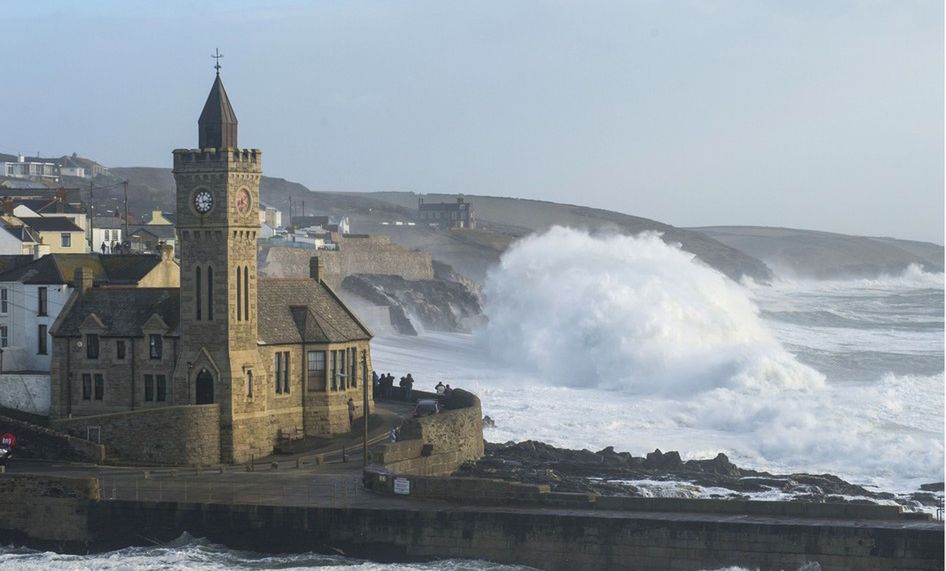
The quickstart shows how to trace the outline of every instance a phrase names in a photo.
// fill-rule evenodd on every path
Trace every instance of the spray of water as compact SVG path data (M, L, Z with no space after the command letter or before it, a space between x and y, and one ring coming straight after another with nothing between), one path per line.
M657 234L592 236L581 230L559 227L520 241L505 253L498 268L488 276L485 290L488 325L483 335L493 355L510 363L524 364L549 382L559 385L616 389L638 393L687 393L718 388L746 390L810 390L822 386L823 375L797 362L767 331L745 289L677 247L664 243Z

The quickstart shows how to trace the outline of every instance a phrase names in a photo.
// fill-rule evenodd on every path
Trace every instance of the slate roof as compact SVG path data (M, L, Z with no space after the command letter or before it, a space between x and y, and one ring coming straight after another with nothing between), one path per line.
M328 287L309 278L258 278L258 338L264 344L345 342L371 338L371 333Z
M218 148L237 147L237 119L218 72L198 121L199 131L199 148Z
M34 230L39 231L80 232L83 229L70 220L64 217L17 217L21 222Z
M2 273L28 264L33 261L33 255L0 255L0 273Z
M39 243L40 239L29 227L20 225L18 226L3 224L2 227L5 231L12 235L18 240L22 242L32 242Z
M92 272L93 283L107 283L113 285L135 285L160 262L160 256L135 254L107 255L89 253L87 254L50 254L28 263L18 265L0 273L0 282L19 282L27 284L71 284L74 280L76 269L81 268Z
M22 205L37 213L58 213L58 205L61 202L55 198L25 198L21 199L14 199L13 204L16 206ZM82 214L83 212L79 205L62 201L62 213L71 214Z
M129 230L129 237L141 236L143 233L147 233L161 240L176 240L176 227L172 225L143 225Z
M65 312L51 333L55 336L78 336L83 323L90 314L94 313L105 326L104 336L129 337L140 336L142 327L156 313L169 327L172 334L177 334L180 316L179 288L94 288L77 297L75 302L69 310Z
M92 220L93 227L99 229L120 229L122 226L122 221L121 217L111 216L95 216Z

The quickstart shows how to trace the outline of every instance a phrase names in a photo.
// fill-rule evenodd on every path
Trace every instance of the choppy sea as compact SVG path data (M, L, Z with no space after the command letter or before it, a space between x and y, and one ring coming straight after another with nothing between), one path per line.
M944 480L944 276L911 268L899 276L827 281L778 279L770 285L735 284L654 237L593 237L572 230L558 229L524 242L507 253L486 284L488 326L472 334L423 333L417 337L376 337L372 350L375 369L399 376L411 371L419 388L432 388L439 381L477 392L496 426L485 433L490 442L537 439L559 446L596 450L609 446L639 455L656 449L679 451L684 458L704 458L723 451L739 466L778 472L833 473L857 484L897 493L912 493L920 484ZM274 556L237 552L185 536L170 546L128 549L99 555L71 556L0 547L0 569L234 569L343 567L368 570L405 569L519 569L477 561L450 560L420 565L386 565L314 554ZM653 495L679 494L681 489L654 481ZM689 489L691 496L712 492Z

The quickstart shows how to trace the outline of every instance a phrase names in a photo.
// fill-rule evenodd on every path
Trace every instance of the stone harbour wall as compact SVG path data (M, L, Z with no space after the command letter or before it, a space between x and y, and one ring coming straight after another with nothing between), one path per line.
M455 389L451 400L446 402L448 408L439 414L406 420L401 427L399 441L395 443L382 444L370 449L370 462L383 466L390 473L434 476L451 474L464 462L480 458L484 452L481 405L477 396L461 389ZM420 399L426 394L415 391Z
M85 437L91 427L94 434L98 429L109 458L132 463L183 465L205 465L220 463L220 419L219 404L173 406L99 415L53 420L52 425L55 429L77 436Z
M43 459L48 460L102 463L106 457L105 447L85 439L83 434L74 436L38 425L0 415L0 434L10 432L16 436L17 442L13 453L14 457Z

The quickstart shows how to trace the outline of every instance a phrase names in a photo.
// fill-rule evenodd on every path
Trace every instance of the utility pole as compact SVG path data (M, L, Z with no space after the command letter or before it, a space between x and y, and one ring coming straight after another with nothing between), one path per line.
M128 217L128 196L127 192L128 188L128 181L127 179L123 182L124 204L124 212L123 227L122 240L120 246L126 241L128 240L128 227L127 223Z
M364 423L363 438L363 467L368 467L368 422L369 412L368 403L369 405L368 392L369 382L367 367L367 352L363 350L361 355L363 394L363 419Z
M290 194L289 199L289 227L293 226L292 218L293 214L293 212L292 198Z
M90 196L89 207L89 235L88 240L91 252L95 253L95 246L93 243L94 219L94 209L93 186L93 182L94 181L90 180L89 185L89 192Z

